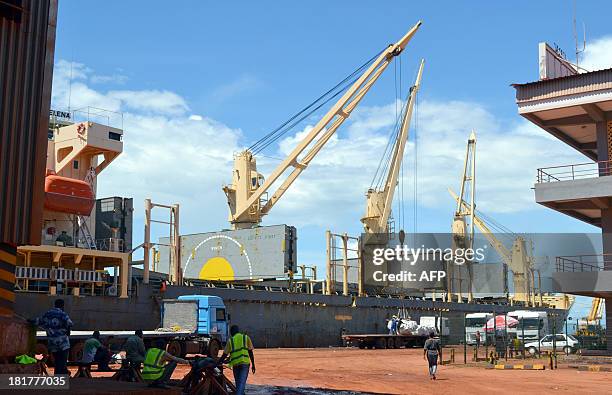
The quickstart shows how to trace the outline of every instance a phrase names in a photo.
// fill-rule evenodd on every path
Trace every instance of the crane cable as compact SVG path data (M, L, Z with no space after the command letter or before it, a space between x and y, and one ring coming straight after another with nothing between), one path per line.
M276 128L254 143L247 149L257 154L264 150L297 125L329 102L344 92L360 78L360 73L374 62L380 55L384 51L380 51L368 60L342 80L315 100L295 114Z

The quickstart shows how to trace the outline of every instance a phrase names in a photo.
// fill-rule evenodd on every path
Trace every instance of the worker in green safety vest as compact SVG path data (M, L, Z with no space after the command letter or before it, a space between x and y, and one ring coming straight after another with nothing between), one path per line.
M252 342L248 335L241 333L237 325L230 326L230 338L227 342L226 347L220 361L222 363L229 358L228 365L232 368L236 387L236 395L244 395L250 365L253 374L256 373Z
M188 361L174 356L164 350L165 344L163 340L157 340L153 345L153 347L148 349L145 356L144 365L142 372L143 379L148 382L150 387L163 388L170 388L167 384L178 363L185 364L190 364Z

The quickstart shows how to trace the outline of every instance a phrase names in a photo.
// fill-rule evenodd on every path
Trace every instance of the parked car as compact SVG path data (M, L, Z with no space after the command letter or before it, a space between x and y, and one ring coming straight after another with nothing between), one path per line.
M526 350L532 355L538 354L539 350L544 351L553 351L553 342L554 342L556 350L564 352L566 355L576 351L579 345L579 341L572 335L558 334L554 335L550 334L543 337L540 341L530 342L525 344Z

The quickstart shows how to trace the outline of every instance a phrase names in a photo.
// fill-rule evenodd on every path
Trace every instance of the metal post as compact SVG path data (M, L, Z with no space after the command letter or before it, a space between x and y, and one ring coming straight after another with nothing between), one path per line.
M568 318L566 314L565 321L565 344L567 348L568 346Z
M494 343L494 347L495 352L493 353L497 354L497 333L496 318L496 314L494 311L493 321L494 319L494 337L493 335ZM497 356L498 358L498 355Z
M525 318L521 317L521 325L522 337L521 342L522 354L522 358L525 359L525 342L524 323L524 319Z
M467 364L467 341L466 322L466 314L468 314L464 312L464 316L463 327L464 331L463 335L464 343L464 364Z
M538 326L538 334L537 338L538 342L538 358L541 358L541 327L539 319L538 320L537 324Z
M553 352L555 368L556 368L557 362L556 343L556 314L552 313L553 319Z
M151 230L150 226L151 214L151 199L146 199L144 204L145 208L144 231L144 239L143 248L144 252L143 263L143 283L148 285L149 281L150 253L150 234Z
M328 229L326 232L326 285L325 294L331 295L332 290L331 283L332 271L331 264L332 266L331 257L331 233Z
M442 315L442 311L440 308L439 315L439 321L438 328L440 348L440 360L443 361L443 357L442 353L443 349L442 332L441 327ZM434 325L435 327L435 323L434 321Z
M358 296L360 297L364 295L363 286L363 265L364 265L362 253L361 243L361 239L357 239L357 254L358 276Z
M174 238L173 246L174 250L175 264L175 285L182 285L182 276L180 252L180 242L179 219L179 204L174 204L172 210L174 214L174 219L173 224L174 228L173 232Z
M347 233L344 233L342 237L343 247L343 295L346 296L349 294L348 291L348 272L349 268L348 263L348 237Z
M507 317L508 319L507 312L506 310L504 317L505 317L504 333L505 354L505 359L507 362L508 356L508 332L507 327L508 329L508 324Z

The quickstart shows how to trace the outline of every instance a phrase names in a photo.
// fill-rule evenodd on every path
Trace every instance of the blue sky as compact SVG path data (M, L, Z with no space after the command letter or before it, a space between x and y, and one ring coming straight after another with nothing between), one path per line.
M490 215L517 232L596 232L594 228L534 204L531 188L537 167L588 161L568 147L551 139L517 115L511 83L533 81L538 78L537 45L541 40L559 44L573 61L572 1L469 2L341 1L278 2L122 1L89 2L61 0L59 8L53 102L56 108L66 108L69 91L71 108L93 105L125 112L125 153L99 178L99 195L134 196L136 205L135 242L141 242L142 200L147 196L164 203L181 202L183 234L215 230L227 227L224 195L219 187L230 179L232 153L257 140L404 33L420 18L424 23L402 56L402 81L412 81L421 56L426 60L416 124L406 156L405 196L413 196L415 155L418 163L418 231L444 232L449 230L453 206L446 193L446 185L457 188L463 150L470 128L478 129L478 205ZM323 265L325 229L359 234L365 190L378 162L393 120L395 93L394 69L390 67L346 124L263 223L285 223L298 226L300 263ZM612 47L608 26L609 2L592 1L577 6L578 23L586 23L590 52L585 56L598 68L612 66L607 49ZM296 135L266 153L274 157L283 156L300 135ZM413 199L405 199L406 230L414 231ZM260 169L267 175L277 161L260 157ZM419 137L415 154L414 133Z

